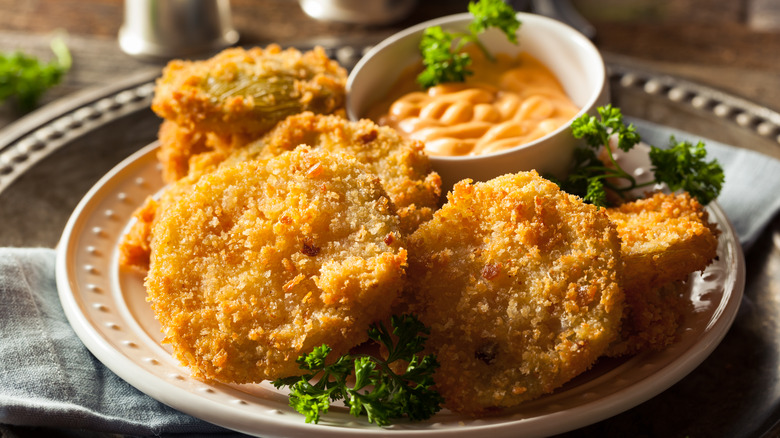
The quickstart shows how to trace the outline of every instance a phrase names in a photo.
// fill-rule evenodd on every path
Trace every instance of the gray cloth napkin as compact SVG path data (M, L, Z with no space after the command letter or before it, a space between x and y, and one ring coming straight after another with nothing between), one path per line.
M59 301L55 280L55 250L38 248L30 249L0 248L0 423L15 425L85 430L143 436L178 434L229 433L224 429L181 413L143 394L110 371L89 352L69 325Z
M90 354L72 330L61 308L56 289L54 268L55 252L50 249L0 249L0 423L27 426L40 426L90 430L131 435L206 434L232 434L226 430L179 412L144 395L111 372ZM780 208L780 162L756 153L708 141L709 154L719 159L726 172L725 187L718 201L732 221L745 248L749 248ZM660 147L668 144L670 135L696 142L700 139L682 132L666 129L640 121L634 121L645 141Z

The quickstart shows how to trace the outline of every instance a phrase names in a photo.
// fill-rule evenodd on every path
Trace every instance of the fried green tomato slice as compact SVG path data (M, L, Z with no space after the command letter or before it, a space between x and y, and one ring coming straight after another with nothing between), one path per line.
M510 407L551 392L590 367L617 336L624 299L621 287L622 271L619 240L615 229L603 211L559 190L557 186L532 171L498 177L487 182L473 184L468 180L456 184L445 205L409 238L408 298L410 307L431 330L427 348L436 355L441 365L435 376L436 385L449 409L466 415L481 416L497 409Z
M318 47L310 51L301 52L293 48L283 50L277 45L270 45L266 48L228 48L208 60L198 61L173 60L166 66L156 84L152 108L158 115L188 130L213 133L226 136L237 135L256 137L271 129L276 123L288 116L303 111L330 113L343 107L345 97L346 71L336 62L328 58L323 49Z
M145 283L152 308L163 329L165 343L172 345L174 356L198 378L234 383L251 383L300 373L296 358L325 343L339 356L366 339L370 323L388 317L392 305L400 293L405 276L406 252L398 228L398 218L376 177L352 157L300 148L266 161L248 161L225 167L204 176L160 210L152 241L150 268Z
M406 140L391 128L380 126L369 120L351 121L335 115L323 115L306 112L288 117L263 137L228 157L227 162L251 159L257 157L266 158L281 154L304 144L316 149L348 153L366 165L379 176L383 186L396 207L404 233L411 233L422 223L430 219L438 207L441 194L441 177L432 170L429 158L424 152L424 146L421 142Z

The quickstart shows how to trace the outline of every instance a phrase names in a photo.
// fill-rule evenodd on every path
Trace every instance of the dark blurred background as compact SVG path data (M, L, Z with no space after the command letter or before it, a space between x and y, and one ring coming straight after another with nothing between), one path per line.
M780 0L576 0L570 3L595 30L594 40L609 61L615 60L693 80L746 98L775 110L780 110ZM100 86L116 80L119 75L159 66L132 58L118 49L117 34L123 20L123 2L116 0L0 0L0 51L25 50L46 59L52 57L48 45L54 31L64 30L74 58L74 65L64 83L44 96L45 103L87 87ZM465 12L468 0L419 0L407 18L389 25L375 26L317 21L305 14L296 0L232 0L231 5L233 22L241 36L240 44L294 43L314 39L325 44L338 44L342 40L357 44L374 43L408 25L446 14ZM560 1L515 1L519 9L530 10L560 6ZM0 106L0 128L19 116L6 106Z

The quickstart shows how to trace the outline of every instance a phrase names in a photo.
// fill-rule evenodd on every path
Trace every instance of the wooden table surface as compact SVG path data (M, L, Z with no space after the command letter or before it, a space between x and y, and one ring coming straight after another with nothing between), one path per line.
M595 42L608 60L628 61L633 65L690 79L745 98L775 110L780 110L780 0L744 0L721 2L710 0L578 0L573 4L596 29ZM45 94L42 105L85 88L106 85L122 76L146 69L159 69L160 65L135 59L122 52L117 44L117 33L123 21L124 4L117 0L36 0L32 1L0 0L0 51L5 52L21 49L46 59L50 58L49 42L55 32L64 30L74 58L74 66L63 83ZM308 17L294 0L233 0L231 4L234 24L241 35L241 44L289 43L315 38L322 40L345 37L374 42L408 25L437 16L466 11L467 0L420 1L409 17L392 25L371 27L349 24L320 22ZM0 128L22 116L10 104L0 105Z

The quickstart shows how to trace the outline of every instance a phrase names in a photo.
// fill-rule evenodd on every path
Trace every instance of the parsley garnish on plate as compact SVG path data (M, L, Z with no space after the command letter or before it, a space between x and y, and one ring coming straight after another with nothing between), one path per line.
M45 64L35 57L19 51L8 54L0 54L0 104L10 98L15 98L17 106L21 111L28 111L34 108L43 93L48 89L59 83L70 68L72 61L70 53L62 38L57 37L51 41L51 48L57 58Z
M326 344L316 348L310 353L298 358L297 362L306 373L302 375L278 379L272 382L276 388L287 386L290 390L289 402L291 406L304 415L307 423L317 423L323 414L328 412L331 402L342 400L353 416L366 415L369 422L382 426L390 424L391 420L406 416L413 421L428 419L441 409L442 397L433 388L433 373L439 367L434 355L417 355L423 350L428 330L414 315L392 316L392 334L381 322L372 325L368 333L370 338L387 348L387 359L368 354L346 354L333 361L327 360L331 350ZM391 366L395 363L405 364L405 371L398 375ZM354 370L354 382L350 386L349 379Z
M439 26L435 26L425 29L419 46L425 69L417 78L419 84L426 89L444 82L462 82L472 73L468 68L471 63L471 57L466 53L461 53L462 48L471 43L476 44L488 59L494 59L478 38L479 34L492 27L500 29L511 43L517 44L517 33L520 23L513 8L502 0L481 0L477 3L470 2L468 8L474 19L469 26L469 32L446 32Z
M663 183L672 191L682 190L688 192L704 205L715 199L721 191L724 180L724 173L717 160L706 161L706 146L700 141L695 145L686 141L677 142L673 136L670 140L670 147L665 149L650 145L649 157L652 165L654 180L639 184L632 174L623 169L616 160L612 148L605 146L606 159L602 161L597 154L602 145L608 145L611 137L616 136L617 149L628 153L641 139L633 125L624 123L622 114L619 108L608 105L597 109L599 118L585 114L572 122L572 134L577 138L584 138L587 147L576 149L573 168L567 179L559 183L565 191L580 196L587 202L601 206L609 206L607 193L612 193L622 198L629 192L636 189Z

